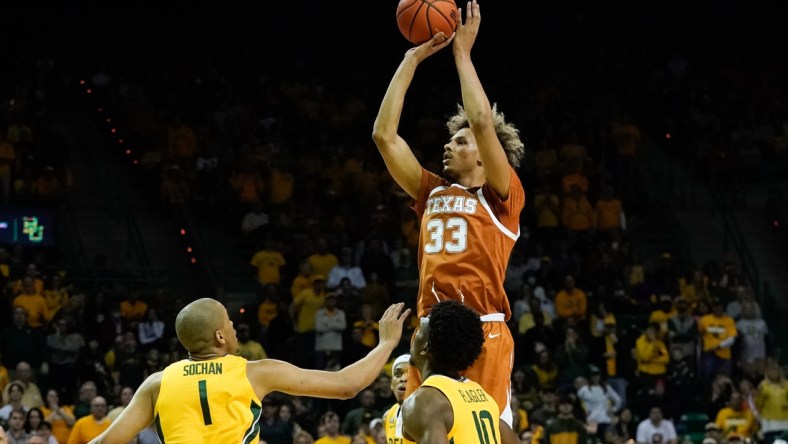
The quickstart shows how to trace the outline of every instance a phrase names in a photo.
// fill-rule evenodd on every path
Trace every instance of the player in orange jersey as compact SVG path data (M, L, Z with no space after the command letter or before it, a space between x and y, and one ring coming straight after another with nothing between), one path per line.
M525 151L518 132L488 100L470 57L481 19L479 7L475 0L467 4L465 23L461 23L453 36L437 35L430 41L407 51L388 87L374 125L373 138L393 178L413 200L412 207L422 219L418 254L420 277L417 312L420 317L429 316L431 305L446 299L459 301L479 312L484 323L485 341L482 355L466 373L467 377L480 383L496 400L503 418L511 425L512 418L509 403L513 350L513 340L505 322L512 316L503 285L505 272L511 252L520 233L519 220L525 201L525 191L515 171ZM397 131L406 93L419 63L453 42L452 50L461 86L462 104L447 125L451 138L444 148L442 177L424 169ZM422 382L412 365L408 380L409 394Z

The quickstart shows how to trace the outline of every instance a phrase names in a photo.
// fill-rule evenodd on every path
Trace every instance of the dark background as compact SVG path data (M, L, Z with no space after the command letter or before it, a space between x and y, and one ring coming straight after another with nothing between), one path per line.
M391 53L410 46L399 34L394 16L396 5L394 0L278 1L216 2L83 2L55 5L32 1L5 7L5 22L0 32L11 51L27 48L71 55L77 61L96 63L135 61L143 65L157 62L155 57L171 57L175 52L186 63L221 63L230 66L247 59L284 63L300 60L308 66L339 74L347 64L388 72L397 60ZM481 3L484 20L477 47L480 58L518 58L540 63L578 64L585 57L604 56L598 52L604 46L608 57L647 58L658 65L678 52L706 63L731 63L758 66L773 62L785 40L784 24L786 8L776 2L552 2L489 1Z

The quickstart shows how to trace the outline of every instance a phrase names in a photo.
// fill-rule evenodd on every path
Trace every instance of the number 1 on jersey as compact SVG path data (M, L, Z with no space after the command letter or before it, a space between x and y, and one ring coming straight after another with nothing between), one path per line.
M204 422L205 425L211 425L212 423L211 415L208 401L207 392L207 385L206 380L199 380L198 383L200 401Z

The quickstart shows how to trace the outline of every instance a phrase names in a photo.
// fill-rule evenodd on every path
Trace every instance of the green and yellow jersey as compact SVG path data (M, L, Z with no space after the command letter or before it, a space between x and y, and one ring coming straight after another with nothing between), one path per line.
M396 403L388 409L383 415L382 419L386 437L387 444L404 444L404 439L402 431L401 404Z
M248 444L255 444L259 442L261 403L247 377L246 370L247 360L237 356L228 355L220 358L203 361L184 360L171 364L163 371L158 398L154 410L154 418L159 438L163 444L229 442Z
M459 380L441 375L432 375L422 383L421 387L432 387L442 392L450 402L453 412L453 425L447 436L449 443L458 444L476 443L483 444L501 444L499 425L500 414L497 402L477 383L465 378ZM403 440L406 444L411 441Z

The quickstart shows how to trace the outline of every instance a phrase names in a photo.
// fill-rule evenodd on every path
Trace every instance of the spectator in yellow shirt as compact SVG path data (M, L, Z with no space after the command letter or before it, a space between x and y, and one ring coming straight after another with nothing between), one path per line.
M710 299L710 292L708 288L708 279L704 274L702 270L693 271L691 279L687 279L686 277L681 277L679 280L679 286L682 297L686 299L694 305L699 301Z
M53 274L50 280L49 288L45 289L43 294L46 302L47 308L46 318L48 322L55 315L68 301L69 297L67 289L62 287L62 280L59 274Z
M311 255L307 259L312 268L312 273L326 276L330 273L331 269L339 263L337 256L328 251L328 241L324 238L320 238L317 243L316 251Z
M23 291L14 298L12 304L13 307L20 307L24 309L27 314L27 326L31 328L38 328L43 326L46 321L47 309L46 301L42 295L36 290L33 278L26 275L23 279Z
M294 324L297 335L297 356L303 359L304 365L314 366L314 359L311 359L314 353L314 344L316 332L316 314L318 310L322 308L325 302L326 292L326 275L314 274L312 287L302 291L292 302L290 308L291 315L294 320Z
M756 421L751 411L743 408L742 397L739 392L734 391L730 396L728 406L721 409L717 414L715 422L721 430L724 437L729 438L733 435L738 435L746 439L752 438L757 428Z
M573 276L567 275L564 280L564 288L557 293L555 299L555 308L557 317L561 320L567 322L571 325L575 325L586 318L587 302L586 293L582 290L575 287L575 281Z
M3 247L0 247L0 286L5 287L10 277L10 268L9 263L10 255L7 248Z
M90 406L91 414L77 420L72 429L68 440L68 444L86 444L98 436L108 428L111 422L106 416L108 407L107 402L102 396L96 396L91 401Z
M270 202L275 205L282 205L288 202L292 197L295 184L295 178L290 169L289 162L277 157L270 170L269 181L270 184L269 197Z
M378 344L379 326L378 322L374 318L373 309L371 305L367 304L363 304L361 308L361 318L353 323L353 327L361 328L363 331L361 342L366 346L372 349Z
M34 263L30 263L26 268L25 275L21 278L15 281L12 286L11 290L13 295L16 295L22 293L24 289L24 280L28 277L32 279L34 283L35 292L43 295L44 290L45 286L43 281L40 276L40 273L37 267Z
M667 371L667 365L671 359L665 343L658 337L659 325L655 323L649 323L645 330L637 340L635 346L634 355L637 362L637 370L641 389L650 390L655 386L657 379L664 377Z
M564 197L562 205L562 213L561 217L562 223L571 236L580 233L587 232L594 229L595 223L594 211L586 196L577 185L572 185L570 193Z
M756 392L755 403L760 419L760 430L764 435L766 442L772 442L772 438L788 430L788 382L785 378L782 370L776 362L770 362L765 369L765 377L758 387Z
M280 298L278 292L278 287L274 284L269 284L259 290L261 301L258 306L258 310L257 314L259 323L261 328L261 334L267 329L270 324L271 320L277 316L277 304Z
M310 262L307 260L303 260L299 265L299 273L293 280L291 284L290 290L292 298L294 298L304 290L312 287L312 268Z
M250 328L248 324L241 323L236 328L238 343L237 355L241 356L250 361L258 360L267 358L267 355L262 346L259 342L252 339L250 333Z
M45 421L50 423L52 436L56 438L59 443L67 443L72 427L76 420L73 413L73 406L60 404L60 398L58 392L54 389L48 389L46 396L46 406L42 406L41 409L44 414Z
M581 139L577 131L573 130L570 134L568 140L561 147L559 154L562 161L568 164L580 163L579 164L583 170L586 164L592 160L589 158L587 148L581 143Z
M617 321L614 313L608 311L606 304L602 301L597 301L595 305L595 310L593 310L589 317L589 326L592 339L593 338L600 338L606 335L607 331L605 327L609 324L615 326Z
M578 162L572 162L569 166L566 174L561 177L561 184L562 190L564 194L569 194L574 186L578 186L583 194L587 194L589 189L589 182L587 177L582 173L582 163Z
M561 209L559 197L551 189L549 185L546 184L539 187L533 198L533 202L536 219L536 223L535 238L548 242L558 240L560 236L559 230L559 226L561 214Z
M0 393L2 393L8 385L10 383L10 379L8 371L6 367L2 363L2 353L0 353ZM0 395L0 401L2 401L1 397Z
M603 232L618 231L626 228L623 208L620 200L616 197L612 186L607 185L603 188L595 207L596 229Z
M530 429L530 426L527 412L521 405L520 399L513 395L510 400L510 404L513 414L513 422L514 420L513 428L517 433L521 433L525 431Z
M137 323L142 320L147 312L148 306L144 301L140 300L138 291L130 291L127 296L120 304L120 310L121 318L135 328Z
M732 368L732 356L731 349L735 342L737 331L734 320L724 312L724 303L720 300L716 299L712 301L712 312L701 317L698 323L698 327L702 342L701 373L702 380L710 381L720 372L730 376Z
M249 165L245 165L240 168L240 171L234 172L230 175L228 181L236 195L238 202L246 207L261 202L261 197L262 193L265 188L265 184L257 171Z
M663 294L659 296L659 300L657 308L651 312L648 322L651 323L655 323L659 325L659 337L664 340L668 330L668 322L670 319L678 314L673 302L673 298L668 294Z
M273 240L269 237L264 240L262 248L254 254L249 264L256 270L258 281L260 285L275 284L279 284L281 277L280 270L286 263L284 256L275 248Z
M351 444L351 439L349 436L340 434L340 420L338 415L334 412L329 410L324 413L321 417L319 427L323 431L323 435L319 439L315 441L315 444Z

